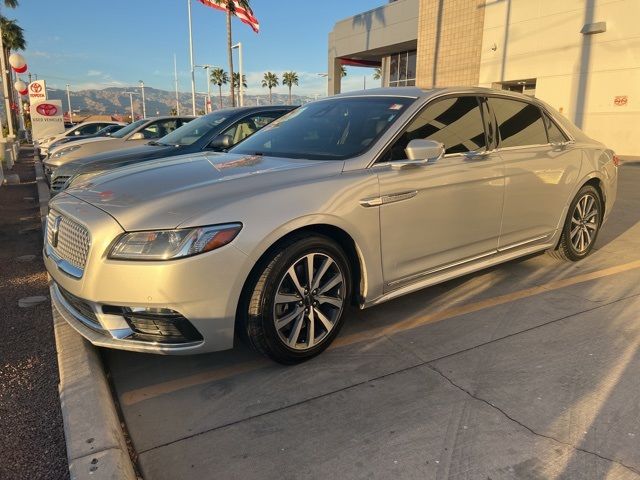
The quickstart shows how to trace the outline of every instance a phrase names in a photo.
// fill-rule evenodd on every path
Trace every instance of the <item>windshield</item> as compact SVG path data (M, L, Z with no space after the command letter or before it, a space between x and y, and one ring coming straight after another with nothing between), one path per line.
M163 145L169 145L182 146L191 145L210 133L212 129L226 120L230 112L219 111L198 118L188 123L159 139L157 143Z
M340 160L356 156L366 151L397 118L415 99L400 97L372 97L343 97L311 103L296 110L275 121L230 150L230 153L323 160Z
M136 130L140 126L146 123L148 121L145 119L141 119L126 126L111 135L111 137L116 138L123 138L130 133Z

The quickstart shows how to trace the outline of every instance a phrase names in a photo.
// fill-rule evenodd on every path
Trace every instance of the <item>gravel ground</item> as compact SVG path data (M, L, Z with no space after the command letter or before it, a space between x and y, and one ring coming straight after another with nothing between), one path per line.
M52 480L69 478L62 419L57 388L58 372L46 273L41 258L42 241L33 158L31 150L23 151L22 159L14 166L14 173L18 173L22 183L18 185L5 185L0 188L0 480L43 479ZM47 301L29 308L18 308L18 299L31 296L47 296ZM32 261L20 262L15 258L24 255L36 255Z

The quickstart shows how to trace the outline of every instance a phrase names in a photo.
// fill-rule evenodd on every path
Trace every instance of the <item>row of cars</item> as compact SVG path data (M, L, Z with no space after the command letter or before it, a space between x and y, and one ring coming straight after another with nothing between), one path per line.
M61 182L60 191L50 203L44 252L45 264L52 278L51 300L64 318L94 345L144 352L183 354L231 349L236 336L246 339L254 348L282 364L306 360L325 350L339 332L350 306L369 307L431 285L545 249L562 260L579 261L591 253L599 231L616 200L618 159L608 147L592 139L547 104L522 94L478 88L423 90L405 87L348 93L310 103L291 111L289 107L225 110L194 119L165 136L140 147L95 155L64 164L47 160L54 183Z
M100 174L108 170L135 163L156 159L203 151L221 151L229 148L272 121L293 109L289 106L264 106L262 107L245 107L219 110L207 115L197 118L190 116L171 116L142 119L125 126L117 125L109 125L104 129L117 128L119 130L107 134L85 137L74 133L81 130L82 124L74 131L68 131L64 137L41 147L40 153L46 155L44 166L53 196L73 184Z

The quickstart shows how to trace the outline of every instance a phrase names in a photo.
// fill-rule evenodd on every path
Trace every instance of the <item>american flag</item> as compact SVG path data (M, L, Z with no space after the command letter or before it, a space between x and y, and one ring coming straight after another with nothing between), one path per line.
M259 32L259 22L249 7L245 8L241 6L237 0L232 0L235 7L235 15L244 23L250 26L256 34ZM214 0L199 0L203 5L227 12L227 2L220 2L220 4Z

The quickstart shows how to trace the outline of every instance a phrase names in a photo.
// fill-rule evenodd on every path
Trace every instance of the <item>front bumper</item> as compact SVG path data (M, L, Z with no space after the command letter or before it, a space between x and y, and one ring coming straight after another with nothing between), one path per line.
M44 255L45 266L52 278L51 297L56 308L72 327L95 345L132 351L171 354L201 353L228 349L233 347L236 310L243 284L250 268L247 256L231 245L198 256L163 262L122 261L105 258L112 241L124 231L113 218L99 209L63 193L52 202L51 208L86 226L91 233L91 245L84 270L78 279L64 272L52 257ZM171 344L131 339L132 329L124 316L113 311L114 306L132 309L147 308L173 310L189 321L203 340ZM65 291L81 300L93 318L89 319L66 301L60 291Z

